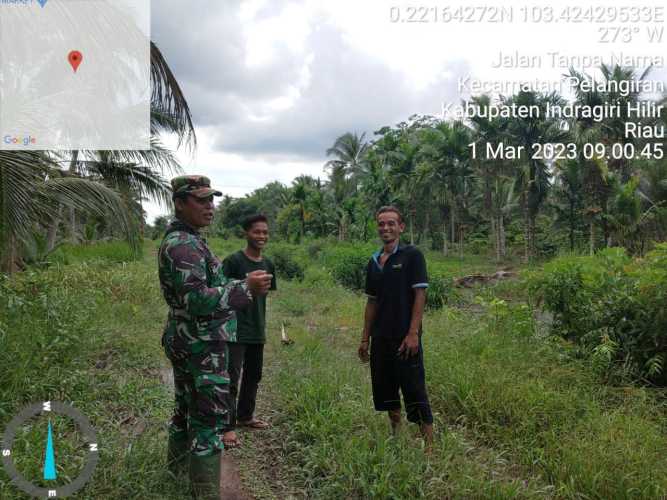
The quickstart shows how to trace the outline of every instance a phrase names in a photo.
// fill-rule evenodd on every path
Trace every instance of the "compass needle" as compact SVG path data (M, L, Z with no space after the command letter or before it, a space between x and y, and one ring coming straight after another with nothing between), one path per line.
M43 476L45 480L55 480L57 476L55 464L55 456L53 442L51 421L49 419L48 426L48 434L45 455L44 465L43 472Z

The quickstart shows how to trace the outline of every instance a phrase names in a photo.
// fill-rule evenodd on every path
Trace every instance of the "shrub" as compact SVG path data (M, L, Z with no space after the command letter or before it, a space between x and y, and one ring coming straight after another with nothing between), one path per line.
M429 309L439 309L446 305L451 303L456 294L452 282L452 277L439 274L435 274L430 276L429 277L429 286L427 290L426 307Z
M331 275L325 268L318 266L309 266L305 271L304 284L309 287L315 288L320 287L327 287L333 285L333 280Z
M326 245L326 242L322 240L315 240L308 244L307 248L307 252L308 256L311 260L315 260Z
M297 261L298 246L281 243L275 243L266 251L275 266L276 272L282 279L302 281L304 277L304 267L301 263Z
M644 259L633 261L620 249L607 249L592 257L561 257L544 267L544 271L531 278L531 289L543 303L543 308L552 313L554 318L552 333L573 341L585 354L589 355L594 366L607 374L620 369L618 373L664 385L667 381L667 374L663 368L667 357L667 315L664 306L667 295L667 244L659 246Z
M323 257L326 268L330 271L333 278L336 282L345 287L352 290L363 290L365 286L366 268L372 252L367 245L353 245L339 245L335 247L330 247L323 251Z

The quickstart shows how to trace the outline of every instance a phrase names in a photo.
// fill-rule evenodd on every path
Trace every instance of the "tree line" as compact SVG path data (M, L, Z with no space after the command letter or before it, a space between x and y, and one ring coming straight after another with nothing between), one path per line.
M623 246L635 254L643 254L654 241L664 241L667 217L667 161L653 145L666 140L626 137L625 123L666 124L665 115L650 119L628 115L627 104L647 102L665 104L665 95L658 99L618 91L619 85L589 85L594 80L589 75L569 70L582 83L572 89L572 103L581 106L618 105L622 115L599 120L580 116L564 119L545 112L547 107L562 106L569 101L559 94L524 91L508 97L500 96L497 101L508 106L535 106L542 111L538 116L486 118L485 109L498 103L486 94L470 99L480 112L466 121L416 115L396 125L381 127L370 140L363 134L348 132L338 137L327 151L326 179L300 175L288 186L274 181L240 199L225 197L218 208L216 233L224 236L233 233L244 216L260 211L269 216L273 231L287 240L300 241L306 237L334 237L340 240L366 240L375 236L373 214L381 205L394 204L403 210L407 224L406 236L412 242L426 244L447 254L465 249L492 253L500 261L514 249L525 261L562 250L594 252L602 247ZM530 152L532 144L576 144L576 153L554 157L491 158L473 153L473 144L479 153L487 143L523 147ZM605 82L643 80L649 73L638 74L631 68L601 66L600 71ZM634 158L618 151L635 151ZM594 144L604 145L604 149L595 149Z
M273 233L291 241L330 236L339 240L367 240L375 237L373 214L381 205L394 204L405 213L408 240L448 253L468 251L492 253L498 261L518 252L527 260L564 250L593 252L602 247L623 246L635 254L643 254L656 241L664 241L667 218L667 161L661 157L607 157L603 154L584 154L585 144L630 145L639 152L648 144L666 141L624 137L626 123L639 121L633 117L560 119L542 112L539 116L487 118L484 109L497 104L545 107L566 103L564 96L527 91L494 100L487 94L471 98L480 115L463 121L415 115L400 123L378 129L372 138L351 131L341 135L327 151L326 178L299 175L289 187L274 181L239 199L224 197L217 210L215 233L224 237L235 232L244 216L261 211L270 218ZM151 151L0 151L0 270L10 272L43 259L61 243L123 237L136 247L146 228L143 201L156 200L170 208L169 177L183 172L172 152L160 143L161 134L176 134L183 146L196 147L196 138L188 103L159 49L151 43ZM481 150L486 143L528 148L533 144L573 143L579 145L577 157L551 160L531 157L498 159L472 154L472 145ZM572 89L575 105L595 105L652 102L665 104L665 95L656 99L582 84ZM631 68L601 66L602 77L607 83L646 79L648 71L638 74ZM167 218L158 218L150 229L154 237L163 229ZM590 82L592 77L570 70L582 82ZM653 120L665 126L665 115ZM641 119L643 126L652 125L651 120Z

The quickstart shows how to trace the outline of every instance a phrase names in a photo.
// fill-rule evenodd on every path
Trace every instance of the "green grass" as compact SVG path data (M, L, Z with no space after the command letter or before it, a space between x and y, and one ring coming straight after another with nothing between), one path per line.
M114 263L131 262L141 257L140 253L134 252L128 243L123 241L110 241L108 242L100 242L83 245L64 244L57 248L54 252L49 255L47 260L52 263L62 264L66 265L71 264L89 262L105 262Z
M429 459L421 453L415 429L407 430L398 439L390 438L385 416L372 411L369 372L354 358L361 327L363 298L339 289L320 291L284 283L280 298L273 299L272 320L288 322L296 345L282 350L273 342L276 384L266 390L279 393L284 415L284 430L292 444L294 472L307 487L308 496L327 498L352 497L433 498L545 497L570 498L659 498L667 491L662 458L667 455L664 409L647 389L630 389L619 399L617 389L604 388L589 369L571 360L562 347L537 337L529 309L498 301L487 305L483 316L447 309L428 315L425 326L425 348L428 383L439 435L435 453ZM294 317L294 303L307 312Z
M17 274L9 283L4 283L0 345L0 364L3 375L0 379L0 422L4 425L19 408L27 404L48 399L69 402L86 414L97 431L100 449L100 461L94 479L78 498L183 498L187 496L187 486L170 479L164 468L165 425L171 410L170 393L159 377L165 362L160 346L160 338L165 312L156 278L154 255L146 255L143 261L126 264L79 264L68 266L56 266L46 271ZM0 474L0 498L27 498L9 485L3 470ZM37 435L31 443L33 448L42 449L44 441ZM59 475L68 464L57 460ZM57 443L60 436L57 432L54 436Z
M269 415L275 428L268 433L243 434L244 448L237 456L248 487L260 497L285 497L288 491L307 498L659 498L667 494L664 458L667 454L667 426L664 398L647 388L605 386L587 365L569 355L570 346L547 339L533 321L533 312L518 299L526 292L519 282L511 281L469 291L464 307L449 307L426 314L424 343L428 386L436 421L435 453L425 456L415 427L406 425L399 436L391 437L386 416L372 410L369 369L356 359L365 298L335 285L317 258L307 267L303 282L279 281L279 291L270 297L266 367L259 398L263 415ZM70 401L89 417L98 432L102 457L94 478L79 498L187 499L187 483L174 480L165 470L166 425L171 409L171 391L160 376L167 363L159 343L166 312L158 286L155 265L155 242L146 242L142 260L124 263L92 257L40 271L29 271L0 282L0 420L2 428L22 405L46 399ZM445 258L429 253L430 266L455 277L496 268L480 257ZM21 442L27 457L39 456L44 433L26 430ZM241 240L213 240L212 247L221 257L242 247ZM0 474L0 499L24 498L8 482L3 470ZM295 344L283 347L278 340L282 323ZM55 429L56 438L72 430L62 424ZM63 473L71 475L74 465L60 464Z

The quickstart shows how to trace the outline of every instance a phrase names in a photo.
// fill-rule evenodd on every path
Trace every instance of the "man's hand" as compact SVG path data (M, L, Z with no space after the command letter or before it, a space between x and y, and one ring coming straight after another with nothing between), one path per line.
M361 362L366 363L369 361L369 344L368 340L362 340L360 345L358 349L358 354L361 361Z
M399 356L405 359L418 353L419 347L419 338L417 333L408 333L408 334L403 341L399 347L398 352Z
M267 294L269 290L271 285L272 275L265 272L266 271L258 270L247 274L246 280L248 287L251 292L253 296L263 295Z

